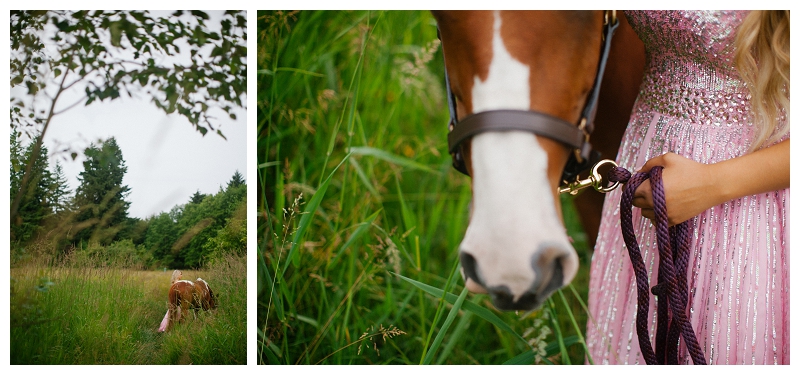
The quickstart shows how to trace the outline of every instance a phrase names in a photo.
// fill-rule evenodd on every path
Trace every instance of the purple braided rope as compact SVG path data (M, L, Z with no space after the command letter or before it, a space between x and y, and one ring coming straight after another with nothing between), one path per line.
M706 364L704 356L686 314L688 303L688 286L686 278L690 254L690 228L687 222L682 223L673 228L669 228L662 178L662 167L654 167L647 173L638 173L632 176L626 169L618 167L608 172L608 179L613 182L625 182L620 204L620 215L622 235L628 249L637 285L637 310L636 325L638 339L646 364L678 364L678 339L682 336L694 364ZM657 296L658 315L655 353L650 342L647 321L649 306L649 283L645 266L633 229L632 218L632 203L634 194L639 185L649 178L651 179L659 254L658 284L653 287L653 294Z
M649 282L647 278L647 273L640 250L633 231L632 216L632 205L633 195L637 187L647 179L647 175L640 173L632 176L628 173L629 178L624 188L621 199L620 210L621 229L635 275L637 286L637 308L636 325L638 336L639 345L646 363L649 364L658 364L657 360L648 336L648 324L647 320L649 307ZM612 176L608 176L610 181L615 182Z

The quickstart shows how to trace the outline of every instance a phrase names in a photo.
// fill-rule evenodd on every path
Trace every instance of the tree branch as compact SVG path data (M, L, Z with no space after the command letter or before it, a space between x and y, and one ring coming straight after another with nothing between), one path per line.
M78 105L84 102L85 97L78 101L77 101L74 103L59 111L55 112L52 113L52 117L54 117L61 114Z

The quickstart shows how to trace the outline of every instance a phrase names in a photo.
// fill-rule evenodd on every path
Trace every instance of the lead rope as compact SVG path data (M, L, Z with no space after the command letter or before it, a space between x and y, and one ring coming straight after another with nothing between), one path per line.
M640 348L647 364L678 364L678 338L682 336L694 364L706 364L705 358L686 314L688 302L688 293L687 272L690 254L690 240L691 232L688 221L669 228L662 177L662 167L658 166L645 173L637 173L632 176L630 172L620 167L613 168L608 174L608 181L625 183L620 203L620 215L622 234L627 247L635 275L638 292L636 326ZM635 189L648 178L651 180L659 253L658 284L652 288L652 292L657 298L658 315L656 337L656 351L654 352L650 341L647 321L649 308L649 284L643 258L633 230L632 217L632 202Z

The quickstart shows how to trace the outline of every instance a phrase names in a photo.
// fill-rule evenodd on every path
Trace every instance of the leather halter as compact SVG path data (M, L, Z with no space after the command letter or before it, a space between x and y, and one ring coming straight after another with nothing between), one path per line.
M582 111L578 124L573 124L559 118L535 111L523 110L495 110L482 112L470 115L458 122L455 97L450 87L449 77L445 67L445 83L450 114L448 141L448 148L453 160L453 167L465 175L469 175L464 160L461 146L465 140L479 133L490 131L502 131L517 130L526 131L561 142L574 150L562 174L562 180L570 181L576 178L580 172L589 168L594 160L599 159L599 153L592 150L589 139L594 127L594 120L601 82L607 61L613 34L619 24L615 11L606 11L603 34L604 40L601 49L601 54L594 85Z

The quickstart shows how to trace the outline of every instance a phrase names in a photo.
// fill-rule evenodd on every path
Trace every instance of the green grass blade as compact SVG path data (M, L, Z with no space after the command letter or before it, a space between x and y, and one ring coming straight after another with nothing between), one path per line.
M580 296L572 283L568 287L573 294L583 310L587 315L591 324L596 324L592 316L589 312L588 308ZM592 357L587 347L586 352L586 356L590 364L594 364ZM585 345L585 340L584 343Z
M336 173L339 168L350 156L348 153L343 159L318 188L306 207L305 208L305 212L302 216L299 224L292 241L292 246L287 257L287 259L279 277L282 278L288 268L290 261L298 266L299 259L296 255L304 234L309 228L314 215L322 200L334 174Z
M547 307L550 311L549 316L554 333L556 337L556 341L561 354L562 364L571 364L566 348L566 344L563 337L561 333L560 327L555 309L555 305L552 300L553 299L548 299L547 303Z
M453 306L445 321L434 340L424 359L422 364L430 364L433 359L434 354L436 353L450 326L460 310L463 303L468 293L468 289L464 288Z
M518 355L514 357L503 363L503 365L528 365L533 363L535 359L535 354L529 350Z
M351 147L348 151L353 154L356 155L372 156L387 162L410 169L423 171L434 174L438 174L438 172L425 165L404 157L391 153L387 151L371 147L363 146L361 147Z
M502 320L489 310L470 301L464 301L462 308L467 311L471 311L476 315L494 325L501 330L507 332L527 345L527 341L523 338ZM442 296L443 290L436 288L398 274L397 276L424 291L436 297ZM454 304L459 297L451 293L447 293L444 298L449 302Z
M382 210L380 209L374 213L367 218L364 222L357 224L357 228L340 248L335 255L328 264L327 268L330 268L337 263L339 258L347 248L360 238L362 237L373 223L379 214Z
M572 312L568 303L567 302L566 298L561 289L560 288L557 292L563 304L568 315L569 319L573 326L576 332L579 339L579 342L583 347L586 353L590 352L589 351L584 338L581 332L581 328L579 327L577 322ZM591 365L591 359L589 357Z
M564 338L559 338L559 340L549 343L545 348L545 357L551 357L562 351L566 349L566 348L578 343L580 339L575 335Z
M453 333L442 351L437 359L436 364L443 364L458 343L460 339L466 331L469 324L471 318L474 314L469 311L463 311L463 313L453 332Z
M363 169L360 165L355 158L350 158L349 163L354 169L359 179L373 196L380 199L380 194L370 181Z
M433 333L439 322L440 318L445 306L445 297L443 292L439 299L439 300L434 318L424 344L422 355L420 360L420 364L424 364L424 361L427 356L429 345L433 336ZM456 276L459 263L454 262L447 280L444 291L450 290ZM425 319L424 310L425 303L422 295L422 291L420 291L420 307L421 319Z

